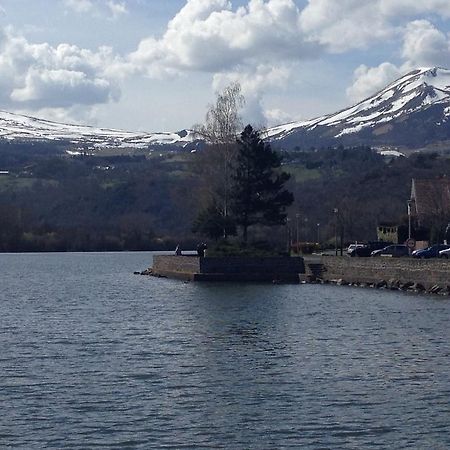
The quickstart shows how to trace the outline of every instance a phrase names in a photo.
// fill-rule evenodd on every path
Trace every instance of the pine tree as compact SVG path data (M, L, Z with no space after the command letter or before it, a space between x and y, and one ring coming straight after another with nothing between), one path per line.
M223 211L214 201L209 207L201 211L193 224L192 231L195 233L199 233L217 241L220 238L224 236L236 235L237 233L236 226L233 220L230 216L224 216Z
M233 186L231 192L231 206L236 223L243 229L243 241L247 243L248 231L249 227L256 224L267 225L282 225L286 219L286 208L294 201L293 194L283 187L291 175L279 170L282 160L281 156L260 138L260 134L247 124L238 141L238 150L233 178Z

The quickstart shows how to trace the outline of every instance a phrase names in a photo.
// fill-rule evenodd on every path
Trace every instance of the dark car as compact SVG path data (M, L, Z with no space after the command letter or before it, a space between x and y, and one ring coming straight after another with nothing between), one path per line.
M388 256L397 257L408 256L409 254L409 250L407 246L405 245L399 244L395 244L397 245L390 245L382 249L373 251L371 255L372 257L381 256Z
M450 248L450 246L449 245L441 244L436 244L434 245L424 249L416 250L412 252L412 256L415 258L431 258L438 257L441 250L445 250L449 248Z
M391 244L391 242L377 241L372 241L374 242L369 242L363 246L355 248L348 253L350 257L369 257L374 250L382 249Z

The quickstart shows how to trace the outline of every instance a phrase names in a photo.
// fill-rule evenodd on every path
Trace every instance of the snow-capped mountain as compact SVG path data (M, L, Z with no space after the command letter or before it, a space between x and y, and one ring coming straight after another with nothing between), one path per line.
M276 147L288 149L296 147L305 148L313 146L318 147L341 144L346 145L363 145L407 147L414 148L450 140L450 70L441 68L422 68L411 72L392 83L376 94L353 106L336 113L301 122L294 122L270 128L265 131L265 137ZM50 142L60 143L73 148L89 148L100 151L105 148L127 148L146 149L150 148L185 149L191 150L197 147L193 131L185 130L175 133L137 133L111 129L64 124L11 113L0 110L0 140L20 142Z
M195 141L191 131L185 130L175 133L137 133L111 129L66 124L49 121L12 113L0 111L0 139L19 142L43 142L47 141L58 142L70 145L75 148L79 146L88 146L94 149L111 148L150 148L160 146L184 147Z
M389 85L378 93L353 106L333 114L302 122L295 122L267 129L267 137L274 145L289 148L296 147L335 145L341 143L345 145L376 144L412 147L420 147L437 141L450 140L450 70L439 68L425 68L412 71Z

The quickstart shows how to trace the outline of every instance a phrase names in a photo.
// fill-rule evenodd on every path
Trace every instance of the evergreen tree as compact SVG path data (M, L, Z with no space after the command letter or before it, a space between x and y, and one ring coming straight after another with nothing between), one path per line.
M236 226L233 220L230 216L225 216L223 212L216 202L213 202L209 207L201 211L193 224L192 231L195 233L199 233L217 241L221 237L232 235L236 235Z
M260 138L260 133L247 124L238 141L238 150L234 173L232 177L234 183L231 192L231 206L236 223L242 227L244 243L247 241L249 227L256 224L267 225L282 225L286 219L286 208L294 201L293 194L283 187L291 175L279 170L282 160L281 156Z

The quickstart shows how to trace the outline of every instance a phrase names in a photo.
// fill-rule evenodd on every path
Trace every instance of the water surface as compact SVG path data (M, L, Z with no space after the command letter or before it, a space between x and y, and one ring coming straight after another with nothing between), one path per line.
M134 270L142 270L152 262L150 253L114 253L110 254L38 254L0 255L1 286L0 297L0 448L38 449L42 448L111 449L187 448L268 449L298 448L313 449L359 449L383 448L450 449L450 300L356 288L311 285L199 284L132 275Z

